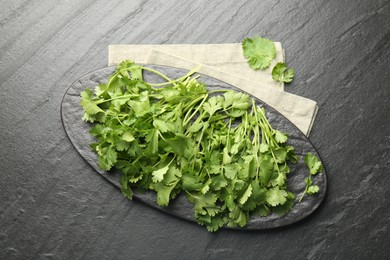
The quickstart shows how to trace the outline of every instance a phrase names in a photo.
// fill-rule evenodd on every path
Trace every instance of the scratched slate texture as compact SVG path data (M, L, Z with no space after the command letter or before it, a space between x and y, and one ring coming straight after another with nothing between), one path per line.
M306 0L278 1L161 1L96 1L2 0L0 7L0 259L314 259L385 259L390 257L390 162L390 0L369 1ZM209 233L202 227L157 211L139 202L126 200L118 190L97 174L79 155L67 138L61 124L60 107L62 97L69 85L82 75L106 66L108 44L224 43L236 42L256 34L284 43L288 63L297 71L294 82L285 90L316 100L320 108L310 139L322 157L328 174L328 192L323 204L313 215L301 222L282 228L263 231L251 231L221 230L216 233Z

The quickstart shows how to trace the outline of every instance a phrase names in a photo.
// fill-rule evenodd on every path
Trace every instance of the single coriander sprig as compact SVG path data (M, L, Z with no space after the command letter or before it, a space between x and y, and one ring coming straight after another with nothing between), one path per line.
M319 189L318 185L313 185L313 183L311 177L312 175L316 175L318 173L322 171L323 167L321 161L313 154L309 152L309 153L305 155L304 160L305 163L309 169L309 177L306 178L305 181L306 186L304 191L299 200L300 203L305 195L305 194L312 195L316 193L318 193Z

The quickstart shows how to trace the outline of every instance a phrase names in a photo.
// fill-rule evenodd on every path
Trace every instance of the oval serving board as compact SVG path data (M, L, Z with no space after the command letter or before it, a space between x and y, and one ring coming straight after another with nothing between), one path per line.
M313 213L319 206L325 197L327 186L327 180L325 169L320 173L313 177L313 183L319 186L319 192L312 196L306 196L299 204L298 201L305 188L304 180L309 174L308 170L303 161L303 157L306 153L310 152L316 155L320 158L317 151L307 138L296 126L270 106L255 98L259 106L263 106L266 110L269 121L274 128L280 130L289 136L288 144L294 145L296 154L300 159L297 164L290 164L291 171L288 177L288 190L294 193L296 197L295 204L290 212L283 216L279 216L273 213L266 217L252 216L249 221L247 227L238 229L269 229L288 225L301 220ZM89 134L92 124L82 121L82 117L84 112L79 103L81 99L80 93L87 88L94 89L94 87L101 83L106 83L108 76L115 71L115 67L106 67L83 76L70 86L66 92L62 101L61 108L61 113L63 125L67 135L75 148L82 157L102 176L109 182L120 189L119 178L120 174L117 170L107 172L100 170L97 163L98 159L96 154L91 150L89 145L95 141L93 137ZM180 195L170 202L169 207L161 207L157 205L155 192L138 193L135 191L134 197L148 205L172 215L195 222L192 204L188 202L184 195ZM205 75L200 74L199 81L204 82L208 86L210 90L217 89L229 89L240 91L238 88L216 79ZM185 75L188 71L173 67L153 65L143 65L162 72L171 78L177 78ZM148 82L161 82L159 76L144 70L144 79Z

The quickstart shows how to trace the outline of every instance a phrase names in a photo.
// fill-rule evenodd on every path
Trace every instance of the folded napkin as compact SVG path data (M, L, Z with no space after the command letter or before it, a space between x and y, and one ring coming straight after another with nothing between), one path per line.
M163 65L177 67L190 70L202 65L197 72L219 79L245 91L265 102L277 110L293 123L307 136L308 136L312 127L318 108L315 101L283 91L283 85L273 80L271 74L272 67L278 62L284 61L284 53L280 43L275 43L277 51L277 55L270 67L266 70L261 70L253 71L248 65L242 54L241 44L209 44L183 45L179 44L165 45L109 45L108 66L115 65L126 59L130 59L137 63Z

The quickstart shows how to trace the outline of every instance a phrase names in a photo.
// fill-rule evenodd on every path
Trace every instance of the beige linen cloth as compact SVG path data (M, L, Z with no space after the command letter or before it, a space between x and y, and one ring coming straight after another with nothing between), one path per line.
M268 69L264 70L254 70L249 67L245 58L243 57L241 44L194 44L189 45L185 44L153 45L109 45L108 65L111 66L115 65L126 59L132 60L137 63L151 64L171 66L190 70L194 69L201 65L197 72L216 78L230 84L247 92L263 101L277 110L293 123L307 136L308 136L312 127L318 108L315 101L283 91L284 85L272 80L271 70L276 63L284 61L284 52L280 43L275 42L277 53L276 58Z

